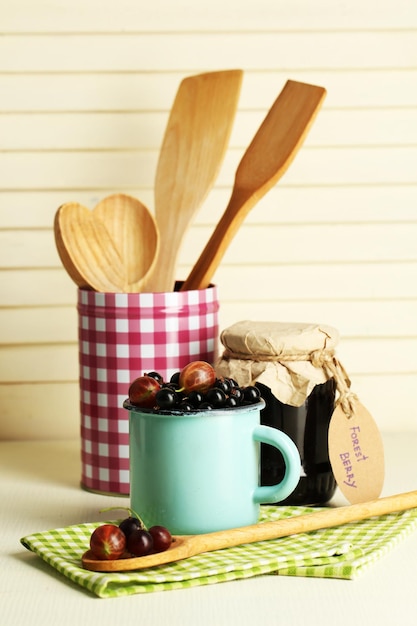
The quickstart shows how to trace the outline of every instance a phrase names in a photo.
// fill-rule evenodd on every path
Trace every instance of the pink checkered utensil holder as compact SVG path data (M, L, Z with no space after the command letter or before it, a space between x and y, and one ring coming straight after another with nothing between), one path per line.
M218 304L217 288L213 286L206 289L180 292L152 293L103 293L79 289L78 300L81 433L82 486L88 490L108 494L129 495L129 428L128 415L121 405L128 395L128 388L133 379L148 371L157 371L166 379L192 360L205 360L213 364L218 354Z

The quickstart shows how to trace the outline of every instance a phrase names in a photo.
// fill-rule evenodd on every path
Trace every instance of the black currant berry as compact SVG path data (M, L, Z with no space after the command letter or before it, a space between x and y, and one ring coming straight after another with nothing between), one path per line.
M127 540L127 548L129 552L135 556L143 556L150 553L153 548L153 539L151 534L147 531L143 529L138 529L133 531L132 531Z
M186 398L180 402L177 408L182 411L187 412L194 410L194 407Z
M223 390L219 388L215 387L207 391L206 396L206 401L214 407L217 408L223 407L225 404L227 396Z
M243 400L244 395L243 390L239 387L234 387L231 389L230 396L231 397L233 397L237 402L237 404L240 404Z
M221 390L227 395L230 393L231 387L229 381L226 379L218 379L215 384L214 387Z
M171 534L169 530L162 526L157 525L153 526L149 529L149 533L152 537L153 541L153 550L156 552L161 552L167 550L170 546L172 542L172 538Z
M177 371L171 377L169 382L179 386L179 381L180 373L181 372Z
M212 410L214 408L213 405L206 401L203 401L200 406L199 408L201 409L208 410Z
M244 387L243 390L243 397L244 401L248 403L253 404L259 401L260 397L260 392L258 388L254 386L250 385L251 386Z
M128 538L132 531L135 530L141 529L142 527L140 520L136 517L132 516L130 516L119 523L119 527L124 533L126 537L127 538Z
M153 371L146 374L145 375L155 379L158 382L162 385L164 381L162 375L157 372Z
M199 408L202 402L204 397L202 393L198 391L192 391L187 395L188 400L194 408Z
M178 398L177 397L177 393L173 390L168 387L163 387L155 394L155 399L157 406L161 409L171 409L177 405Z

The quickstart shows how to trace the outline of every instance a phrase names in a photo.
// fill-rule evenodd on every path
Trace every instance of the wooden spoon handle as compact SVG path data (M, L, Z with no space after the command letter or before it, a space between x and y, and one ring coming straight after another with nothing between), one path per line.
M179 290L186 291L200 289L204 289L208 287L224 256L232 241L251 208L259 201L261 196L249 195L239 189L235 188L230 199L225 211L222 216L200 256L186 279Z
M377 516L406 510L417 507L417 491L412 491L367 502L335 508L329 508L319 511L276 521L262 523L255 525L203 535L197 535L193 537L193 554L220 549L253 542L283 537L341 525Z

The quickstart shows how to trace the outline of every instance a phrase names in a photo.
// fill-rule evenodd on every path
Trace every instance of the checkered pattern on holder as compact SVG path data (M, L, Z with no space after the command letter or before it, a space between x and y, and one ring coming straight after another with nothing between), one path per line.
M190 361L202 359L212 363L217 358L218 340L218 311L219 307L216 286L207 289L181 292L153 293L103 293L79 289L78 294L79 346L82 464L82 483L84 487L95 491L125 495L129 494L129 448L128 413L122 406L132 380L148 371L157 371L166 379Z

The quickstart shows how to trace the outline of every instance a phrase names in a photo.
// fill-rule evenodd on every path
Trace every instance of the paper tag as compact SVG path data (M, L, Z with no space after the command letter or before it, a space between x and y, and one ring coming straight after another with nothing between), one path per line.
M382 440L374 419L363 405L356 398L353 402L353 413L349 418L343 410L340 404L336 407L330 422L328 439L330 463L338 486L350 503L359 503L379 498L382 489L384 480L384 454Z

